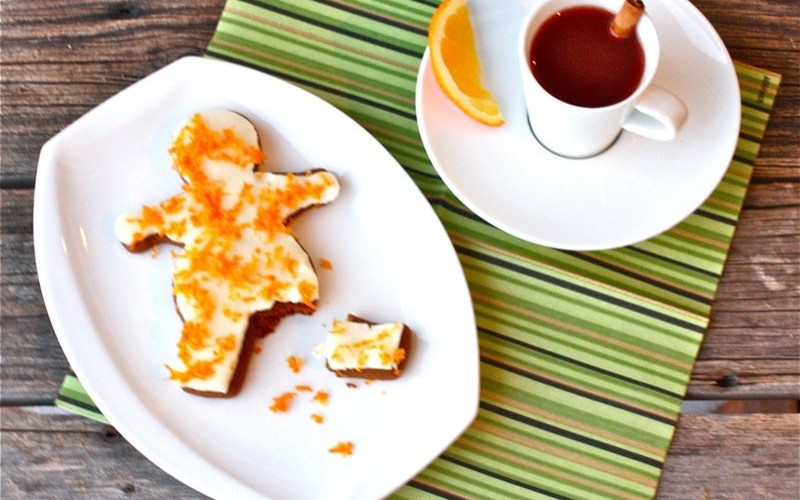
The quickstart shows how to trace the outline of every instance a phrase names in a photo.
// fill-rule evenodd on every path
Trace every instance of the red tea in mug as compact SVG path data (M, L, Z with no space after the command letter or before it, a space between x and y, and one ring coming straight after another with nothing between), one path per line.
M644 52L635 33L625 38L617 38L609 28L615 14L602 8L590 6L580 6L565 9L554 14L543 23L533 38L530 49L530 64L532 73L541 86L553 96L563 101L577 106L594 108L607 106L622 101L636 90L642 77L645 63Z

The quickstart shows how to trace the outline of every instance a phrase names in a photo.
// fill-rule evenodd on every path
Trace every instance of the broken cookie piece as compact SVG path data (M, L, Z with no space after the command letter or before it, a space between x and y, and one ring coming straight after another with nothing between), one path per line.
M409 355L412 335L411 331L405 324L397 322L376 324L350 314L346 320L335 320L327 333L325 343L320 346L320 354L326 359L326 367L340 377L348 377L383 380L395 379L402 374Z

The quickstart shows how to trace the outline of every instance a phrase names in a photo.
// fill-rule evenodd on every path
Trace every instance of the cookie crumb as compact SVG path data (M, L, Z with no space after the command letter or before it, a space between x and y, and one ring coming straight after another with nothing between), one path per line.
M348 456L352 455L354 446L352 442L348 441L344 442L340 442L336 445L328 450L331 453L336 454L340 454L343 456Z
M290 369L295 373L299 373L303 366L303 359L299 357L294 355L290 355L287 359L287 363Z
M320 391L317 391L313 398L313 401L318 402L323 405L327 405L329 400L329 395L327 391L323 390L318 390Z
M288 412L290 405L296 394L293 392L286 392L278 396L273 398L273 404L270 406L270 410L276 413L284 413Z

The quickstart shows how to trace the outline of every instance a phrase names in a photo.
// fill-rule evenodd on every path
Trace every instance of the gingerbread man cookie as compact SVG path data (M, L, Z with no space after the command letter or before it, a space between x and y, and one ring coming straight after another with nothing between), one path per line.
M173 293L176 307L183 321L176 362L167 366L171 379L190 392L211 396L230 396L238 392L256 338L271 333L283 317L293 314L311 314L315 310L319 295L319 281L309 257L293 236L287 224L291 218L304 209L329 203L339 195L338 179L330 172L319 170L298 174L280 174L256 171L262 159L257 133L251 122L238 114L223 109L193 115L178 131L170 149L175 169L185 182L182 192L154 206L144 206L137 212L120 215L115 224L115 234L128 251L139 252L163 242L170 242L182 247L173 253Z

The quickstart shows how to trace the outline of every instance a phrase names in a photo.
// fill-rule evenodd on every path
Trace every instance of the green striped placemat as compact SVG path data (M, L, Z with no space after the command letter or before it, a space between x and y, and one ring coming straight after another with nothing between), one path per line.
M418 65L426 45L427 24L438 1L386 0L229 0L206 55L232 61L281 77L328 100L364 126L395 156L432 204L452 239L468 280L477 318L481 359L481 402L477 419L467 432L429 467L394 494L398 498L470 497L475 498L649 498L654 496L699 346L709 321L710 308L720 278L781 75L736 63L744 107L739 143L727 174L712 195L696 212L668 232L634 246L603 252L566 252L525 243L490 226L466 209L447 189L431 165L421 143L415 118L414 95ZM55 404L105 422L73 375L67 377Z

